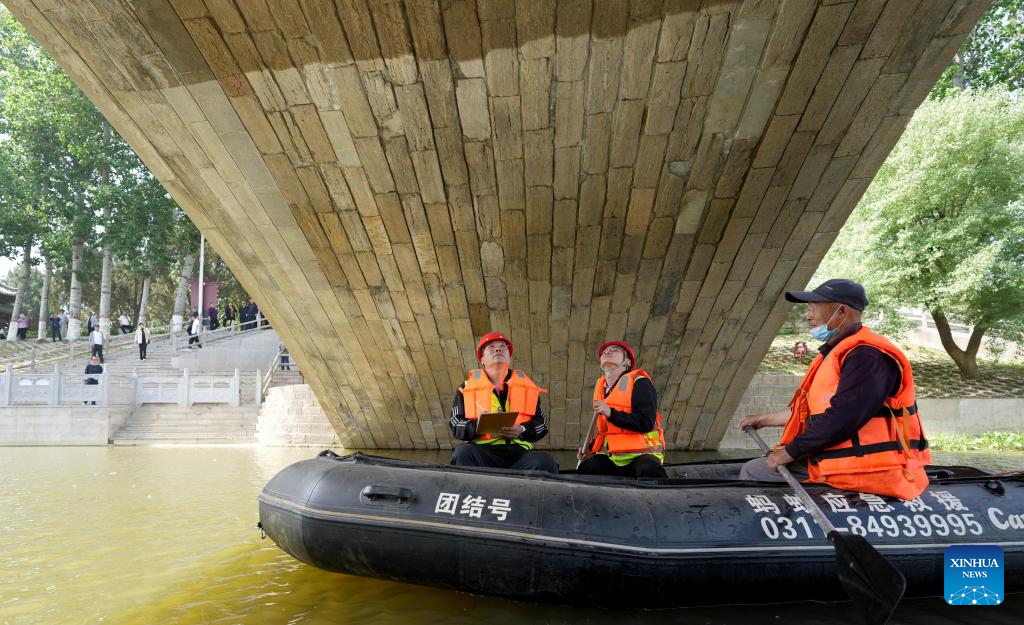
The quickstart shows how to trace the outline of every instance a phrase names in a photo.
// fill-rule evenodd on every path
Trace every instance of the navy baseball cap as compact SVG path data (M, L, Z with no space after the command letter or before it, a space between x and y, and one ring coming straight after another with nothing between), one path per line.
M869 303L863 286L851 280L845 279L832 279L823 283L811 291L788 291L784 293L787 301L800 303L817 302L835 302L847 305L861 312Z

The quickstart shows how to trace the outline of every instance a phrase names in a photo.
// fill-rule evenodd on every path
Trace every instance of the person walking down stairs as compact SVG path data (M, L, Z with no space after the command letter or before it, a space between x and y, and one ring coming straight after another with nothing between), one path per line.
M146 358L147 347L150 341L149 335L145 327L143 322L140 321L135 332L135 342L138 346L139 350L139 360L145 360Z
M199 337L202 327L201 321L198 317L198 313L193 313L189 333L190 337L188 345L190 350L195 343L199 348L203 348Z
M94 357L98 356L99 362L104 364L103 346L104 348L105 338L98 326L94 326L94 328L90 333L91 355Z

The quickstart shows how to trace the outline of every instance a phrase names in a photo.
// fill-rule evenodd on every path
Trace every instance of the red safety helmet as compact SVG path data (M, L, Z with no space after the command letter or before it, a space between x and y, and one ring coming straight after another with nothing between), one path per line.
M599 360L605 349L611 346L617 346L625 351L631 363L629 369L636 368L637 364L635 355L631 347L627 343L619 341L609 341L601 345L597 351Z
M497 341L503 342L507 345L510 357L512 356L513 350L512 342L500 332L488 332L482 336L478 344L477 353L478 360L482 360L482 353L485 347L490 343Z

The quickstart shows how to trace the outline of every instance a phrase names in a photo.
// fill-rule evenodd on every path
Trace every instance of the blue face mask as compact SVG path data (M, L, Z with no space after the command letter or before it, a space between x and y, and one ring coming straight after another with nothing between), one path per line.
M827 342L839 332L840 328L838 327L831 329L828 328L828 323L831 322L840 309L838 307L827 322L811 329L809 333L811 337L821 342Z

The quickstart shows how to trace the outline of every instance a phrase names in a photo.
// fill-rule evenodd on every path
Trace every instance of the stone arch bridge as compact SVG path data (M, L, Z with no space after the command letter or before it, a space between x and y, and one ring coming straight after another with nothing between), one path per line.
M509 333L515 343L515 362L549 389L550 447L574 447L587 424L597 345L610 338L630 341L656 382L672 448L713 449L788 309L781 291L804 286L905 126L989 2L974 0L4 0L143 158L266 312L297 359L345 445L366 448L450 448L447 419L453 389L474 364L475 339L491 328Z

